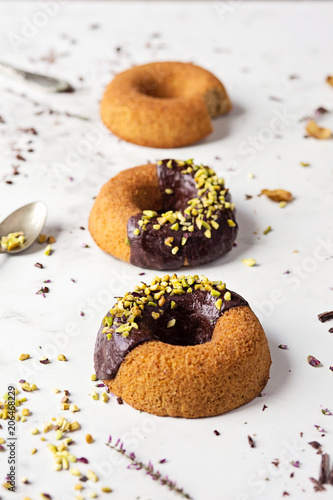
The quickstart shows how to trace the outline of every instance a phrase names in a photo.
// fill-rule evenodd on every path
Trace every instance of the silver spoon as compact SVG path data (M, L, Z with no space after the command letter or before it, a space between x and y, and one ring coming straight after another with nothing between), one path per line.
M39 201L31 203L20 208L11 214L0 223L0 238L14 232L22 231L24 233L25 239L24 243L18 247L10 251L1 249L0 246L0 253L5 252L9 254L15 254L27 249L35 242L42 230L46 221L47 213L47 206L42 202Z
M0 72L6 75L18 77L30 83L38 86L48 91L53 92L71 92L75 89L67 82L63 80L47 76L37 73L26 71L15 67L11 65L0 61Z

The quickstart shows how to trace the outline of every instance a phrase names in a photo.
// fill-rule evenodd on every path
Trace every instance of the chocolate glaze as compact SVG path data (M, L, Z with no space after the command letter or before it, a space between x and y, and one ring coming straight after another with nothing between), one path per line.
M248 304L241 296L231 291L231 301L222 301L222 306L220 312L215 305L216 299L209 292L196 290L189 294L165 296L166 300L162 307L163 313L157 320L152 319L151 312L157 309L146 305L143 311L142 316L138 322L139 330L132 330L128 337L124 337L119 333L114 333L110 340L102 331L104 327L101 325L97 336L94 355L95 373L99 379L109 380L115 377L120 366L126 355L137 346L145 342L156 340L169 344L186 346L205 343L210 341L217 321L225 311L238 306L247 306ZM173 318L177 321L174 327L166 328L168 321ZM171 309L170 303L172 299L177 304L177 308Z
M130 262L137 266L150 269L177 269L183 266L186 258L186 264L193 266L209 262L230 251L237 236L238 228L235 218L235 210L223 209L215 212L219 217L216 221L219 225L219 229L211 231L211 238L206 237L203 230L199 230L195 224L193 232L171 230L169 222L157 230L152 229L152 225L157 223L156 218L151 219L152 223L147 226L148 231L141 231L137 237L133 233L134 229L139 228L138 221L142 218L142 213L137 214L129 219L127 226L127 232L131 250L130 255ZM170 170L166 165L169 160L163 160L161 164L157 165L157 172L162 201L162 208L161 213L171 210L176 211L182 211L188 206L187 201L198 196L193 174L182 174L183 167L174 167ZM170 236L174 238L172 246L178 246L179 250L175 256L171 252L171 248L164 243L165 239ZM231 228L227 222L228 218L233 220L237 225ZM225 200L231 202L231 197L227 189ZM187 238L186 244L182 247L181 242L183 235ZM168 195L164 192L168 188L173 189L173 194Z

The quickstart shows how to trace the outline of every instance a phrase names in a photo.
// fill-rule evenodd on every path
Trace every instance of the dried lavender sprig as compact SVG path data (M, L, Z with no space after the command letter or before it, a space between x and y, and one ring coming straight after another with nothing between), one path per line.
M177 486L176 482L172 481L166 476L165 476L158 471L155 471L153 465L150 460L147 465L136 458L136 456L134 452L129 453L125 450L123 442L119 438L114 445L111 444L112 440L112 436L109 436L109 440L106 444L108 447L113 449L117 452L125 456L132 462L127 468L130 469L140 470L142 469L146 471L146 474L150 476L153 480L158 481L163 485L168 487L172 491L184 498L191 500L194 498L184 491L184 489Z

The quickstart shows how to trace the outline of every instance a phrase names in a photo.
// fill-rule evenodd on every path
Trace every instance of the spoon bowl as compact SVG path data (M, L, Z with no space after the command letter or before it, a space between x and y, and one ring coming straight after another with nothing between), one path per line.
M1 250L9 254L17 254L27 249L35 242L42 230L45 224L47 215L47 207L43 202L37 201L24 206L15 211L0 223L0 238L14 232L23 231L25 238L24 243L18 247L11 250Z

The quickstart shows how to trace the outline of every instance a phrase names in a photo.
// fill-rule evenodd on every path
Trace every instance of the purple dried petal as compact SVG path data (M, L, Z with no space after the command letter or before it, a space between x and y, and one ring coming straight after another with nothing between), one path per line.
M44 280L43 283L51 283L51 281L49 278L48 280Z
M46 498L50 499L51 500L52 497L50 497L52 496L46 493L41 494Z
M214 434L217 436L221 435L220 434L220 432L216 430L214 430Z
M38 361L42 364L49 364L50 362L48 358L44 359Z
M267 394L263 392L259 394L258 397L263 397Z
M297 460L298 461L293 461L292 459L291 464L291 465L297 468L301 467L300 466L300 462Z
M82 310L80 313L81 318L82 317L86 316L85 315L85 314Z
M0 452L6 451L5 450L4 445L3 447L0 443Z
M86 464L90 463L89 462L88 459L87 459L83 457L79 458L77 458L76 461L79 462Z
M84 248L89 248L89 245L84 243L82 243L81 247Z
M313 447L313 448L318 450L322 446L319 442L315 441L310 441L312 442L307 443Z
M23 384L24 382L25 384L26 380L22 379L18 381L20 382L19 383Z
M331 366L330 365L329 370L333 371L333 366Z
M70 281L74 283L76 282L75 279L71 278L70 277Z
M288 346L284 344L280 344L278 347L281 349L286 350L288 349Z
M322 410L321 410L323 414L328 416L332 416L333 414L328 408L324 409L322 407Z
M112 441L112 436L110 435L109 434L108 443L111 443Z
M250 447L253 448L255 447L255 444L251 436L249 434L247 437Z
M144 272L142 272L138 274L141 276L147 274Z
M312 366L315 367L321 366L321 362L313 356L311 355L310 354L307 358L308 363Z
M166 458L162 459L158 462L161 464L162 464L166 463L166 459L164 459Z
M84 482L88 481L88 477L86 476L81 476L79 479L79 481Z
M324 114L328 113L328 110L325 108L321 106L322 107L320 107L315 110L315 114L316 116L320 116Z
M327 431L323 428L318 425L314 425L317 430L322 433L326 433Z
M96 384L96 387L104 387L104 383L98 383L100 384Z

